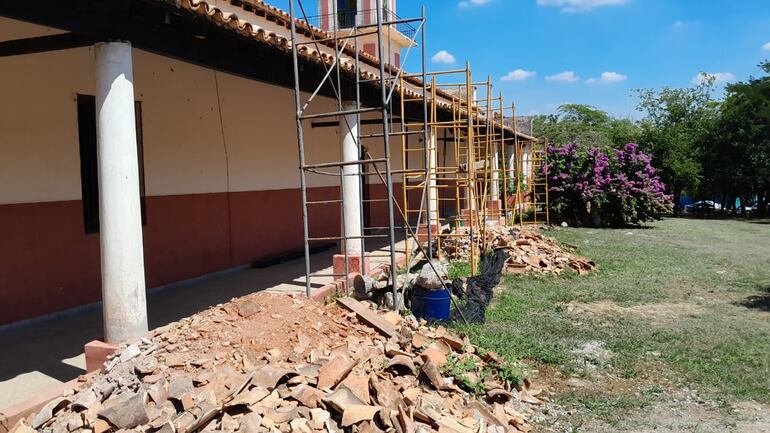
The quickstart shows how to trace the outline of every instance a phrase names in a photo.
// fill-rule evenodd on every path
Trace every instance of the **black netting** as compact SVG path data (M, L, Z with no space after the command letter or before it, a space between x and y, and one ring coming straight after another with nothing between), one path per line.
M478 275L468 278L464 288L461 278L455 279L452 283L452 290L455 295L466 302L461 308L452 311L450 321L457 323L463 323L463 316L468 323L484 323L486 310L492 300L494 288L500 283L502 270L509 257L507 251L500 249L491 255L485 256L481 265L481 271Z

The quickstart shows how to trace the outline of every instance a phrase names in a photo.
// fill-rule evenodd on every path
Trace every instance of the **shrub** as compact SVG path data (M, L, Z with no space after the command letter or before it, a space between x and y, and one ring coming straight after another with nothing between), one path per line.
M652 156L639 149L636 144L630 143L615 149L581 145L578 141L560 146L552 146L548 148L548 163L541 168L548 178L551 195L551 207L558 217L576 224L621 226L640 223L653 220L672 209L671 197L665 193L665 187L651 164Z

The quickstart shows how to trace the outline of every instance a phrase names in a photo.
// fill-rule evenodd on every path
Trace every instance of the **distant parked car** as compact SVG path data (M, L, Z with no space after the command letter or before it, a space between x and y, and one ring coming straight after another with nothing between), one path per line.
M758 213L759 207L757 203L749 203L742 209L739 208L738 211L739 214L745 214L746 218L750 218Z
M721 204L715 202L710 200L700 200L684 207L685 213L707 213L715 211L720 211L722 208Z

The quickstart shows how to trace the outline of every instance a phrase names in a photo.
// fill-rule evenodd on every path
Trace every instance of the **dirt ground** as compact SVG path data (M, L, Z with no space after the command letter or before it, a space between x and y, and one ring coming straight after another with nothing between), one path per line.
M646 374L639 378L625 379L602 370L602 364L582 377L563 377L552 370L543 375L543 380L549 380L553 394L569 395L578 389L582 395L596 393L598 398L615 396L632 408L624 417L607 421L593 417L588 412L556 410L555 421L543 431L559 431L560 419L569 418L567 432L578 426L577 431L604 433L616 432L659 433L691 432L704 433L734 432L739 433L770 433L770 406L752 401L729 402L705 398L685 380L672 374L667 366L661 363L650 363ZM569 302L566 310L577 317L588 315L611 320L626 316L631 316L641 319L655 327L664 327L685 317L696 318L709 313L709 308L699 303L680 302L676 303L654 303L623 307L607 300L590 303ZM610 361L614 355L602 347L601 342L595 342L586 350L574 350L575 354L583 357L596 364ZM719 303L731 303L733 296L713 297L708 301ZM746 314L757 315L757 311L747 311ZM654 357L660 356L659 352L650 354Z
M657 325L661 325L671 321L675 321L684 316L696 316L704 314L706 311L702 306L688 303L659 303L639 305L628 307L619 306L613 302L605 300L593 303L584 303L570 302L567 308L569 312L577 315L586 314L608 317L620 315L633 315L648 320Z
M596 393L598 398L616 396L634 409L625 417L608 422L577 411L556 410L556 419L545 431L559 431L560 419L569 419L567 432L577 427L578 431L602 433L618 432L659 433L691 432L706 433L738 432L743 433L770 433L770 406L752 401L739 401L730 403L704 398L683 379L674 377L664 363L653 363L649 365L647 374L643 374L641 378L627 379L615 376L602 370L602 363L611 361L613 354L602 347L601 341L573 351L577 356L581 356L598 367L582 377L564 377L551 371L543 376L543 380L549 380L553 394L569 395L578 389L582 395ZM664 327L686 317L695 318L709 314L709 308L703 305L705 298L698 298L698 302L654 303L624 307L607 300L589 303L571 302L567 305L567 311L578 318L588 315L611 321L626 316L636 317L654 327ZM708 303L736 303L731 295L721 296L712 296ZM763 312L747 311L746 314L757 316ZM661 356L658 352L651 356Z
M631 380L605 373L597 373L579 377L569 377L559 374L558 369L546 367L541 368L539 378L552 395L562 402L550 404L545 411L547 415L536 428L534 432L563 432L608 433L622 432L647 433L678 433L682 432L703 433L770 433L770 406L751 401L741 401L729 404L705 398L681 378L661 376L657 373L667 370L663 363L651 363L646 377ZM622 411L622 416L616 415L615 411Z

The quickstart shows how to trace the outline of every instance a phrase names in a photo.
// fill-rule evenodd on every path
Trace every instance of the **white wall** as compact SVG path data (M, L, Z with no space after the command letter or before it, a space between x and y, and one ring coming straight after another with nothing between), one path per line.
M92 50L86 48L47 53L42 55L26 55L0 58L0 203L36 202L58 200L74 200L80 198L80 167L75 93L94 94L94 71ZM0 18L0 41L58 33L53 30Z
M298 158L293 90L251 81L134 49L134 69L136 98L142 102L142 116L146 193L153 196L257 190L299 188ZM30 202L77 200L81 196L76 94L94 94L94 70L93 51L91 47L43 53L0 58L0 204ZM337 128L310 128L309 123L306 132L308 162L339 161L339 139ZM0 18L0 41L43 34L53 30ZM339 183L333 178L312 177L308 186L327 186ZM334 103L328 98L319 98L315 110L334 110Z
M134 71L136 99L141 101L146 195L155 196L299 188L298 155L294 114L294 90L253 81L134 49ZM74 49L0 58L0 204L76 200L81 197L79 147L76 94L95 94L93 48ZM338 127L312 128L305 122L306 159L308 163L340 160ZM0 41L56 33L60 31L0 17ZM401 167L401 139L395 136L390 143L394 171ZM318 97L313 103L312 112L337 110L332 99ZM308 186L337 186L337 178L312 175ZM381 139L364 140L376 159L384 154ZM381 132L380 126L362 126L362 134ZM410 167L422 167L422 157L414 153ZM422 137L410 136L414 147ZM380 115L366 114L363 118L372 119Z

